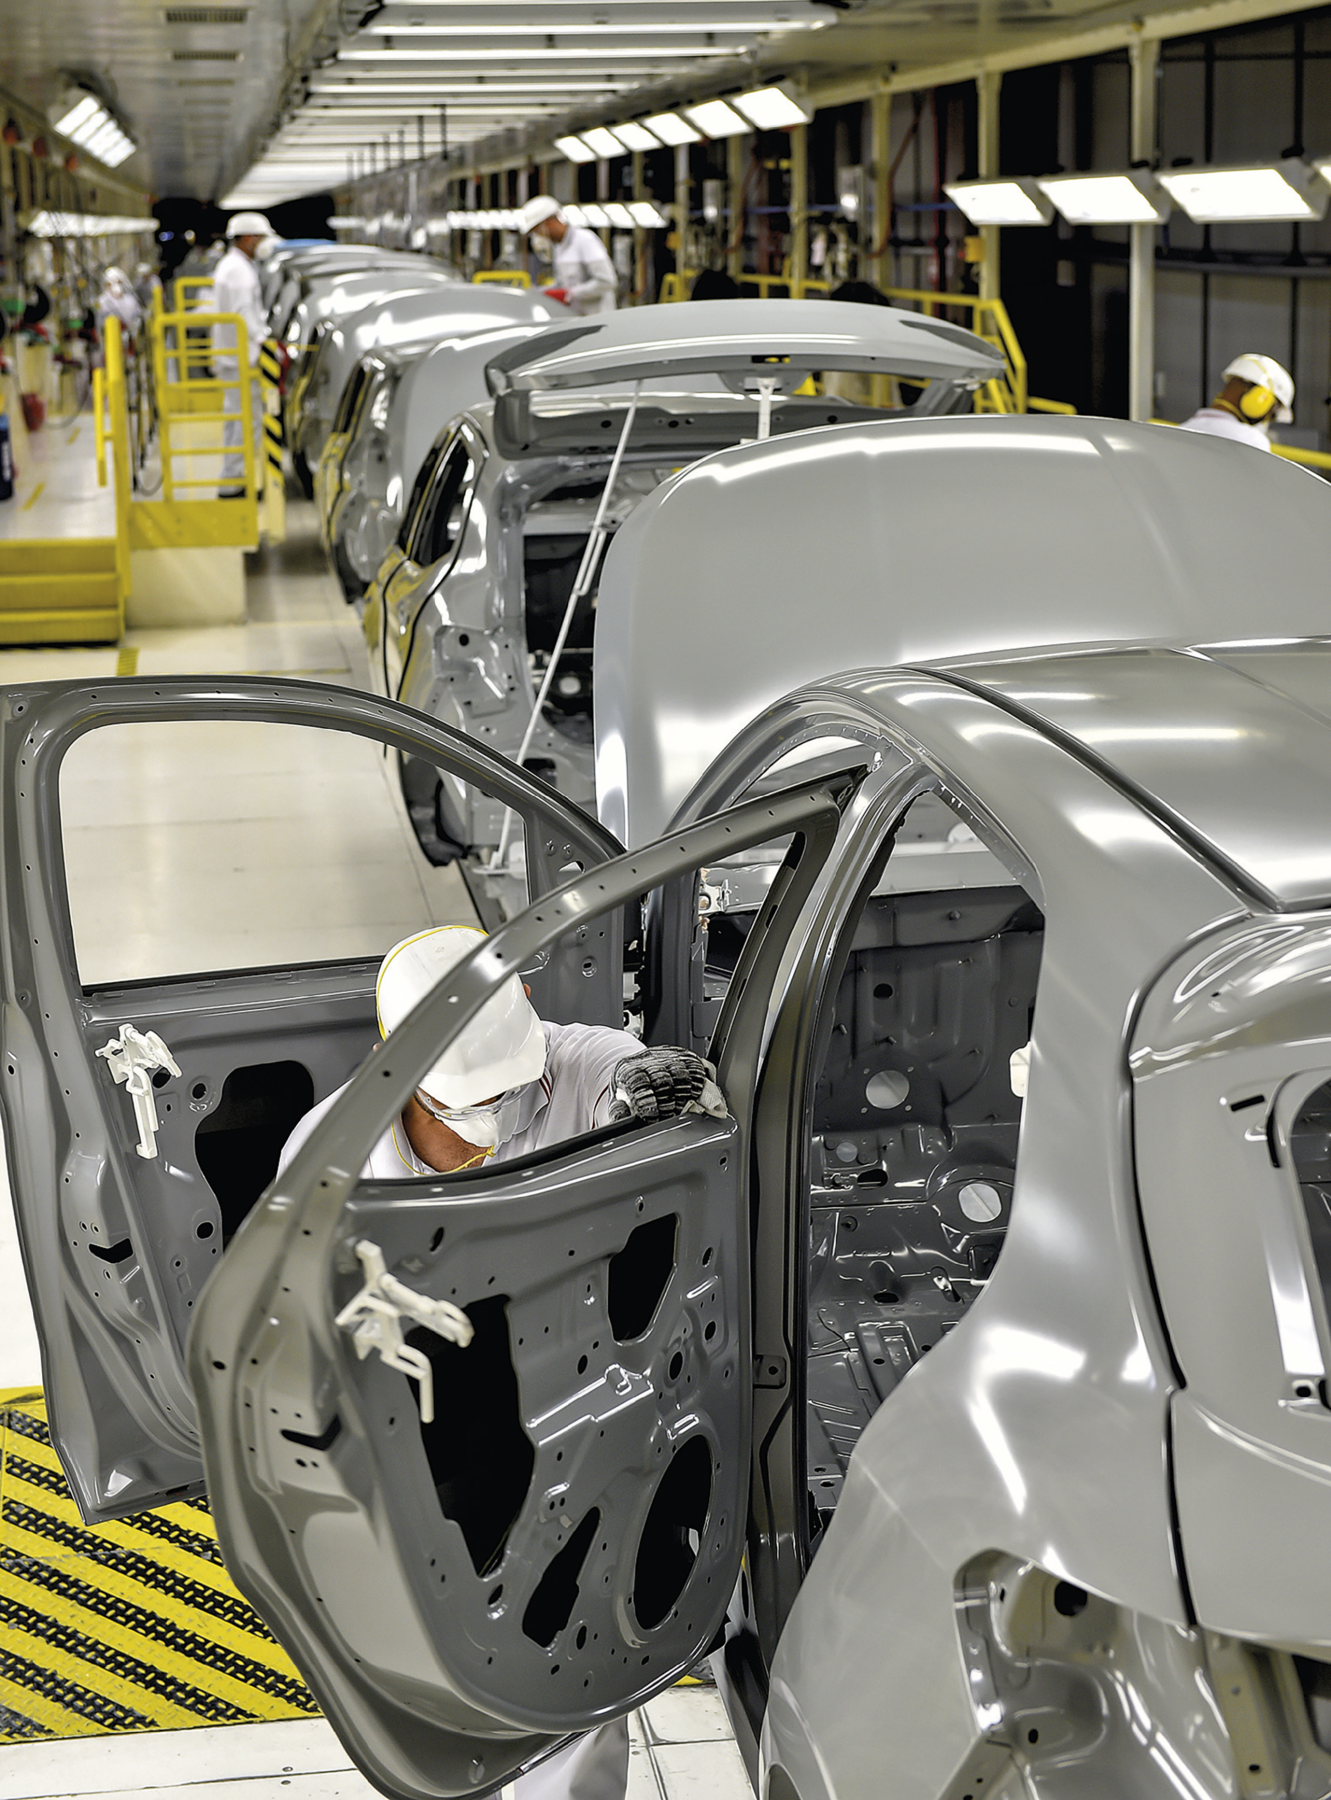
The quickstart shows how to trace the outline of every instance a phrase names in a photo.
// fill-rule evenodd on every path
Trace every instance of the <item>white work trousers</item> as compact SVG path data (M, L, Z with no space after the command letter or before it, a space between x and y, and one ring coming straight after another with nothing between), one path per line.
M625 1800L628 1779L629 1735L627 1719L618 1719L591 1732L514 1782L514 1800Z
M223 411L230 416L223 423L223 444L230 452L223 457L219 484L224 488L240 486L244 480L244 456L239 447L242 443L242 408L241 391L239 385L224 391ZM252 428L257 486L261 467L262 443L262 401L258 378L251 374L250 388L251 394ZM214 367L218 380L236 379L238 375L238 359L231 358L214 358Z

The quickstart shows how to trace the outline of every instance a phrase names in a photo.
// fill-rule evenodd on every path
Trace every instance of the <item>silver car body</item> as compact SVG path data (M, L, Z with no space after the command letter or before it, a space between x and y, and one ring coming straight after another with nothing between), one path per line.
M296 354L308 335L303 316L297 318L298 309L316 286L376 270L397 270L409 276L424 269L451 279L457 279L457 272L441 260L406 252L348 248L347 256L318 256L306 264L294 261L283 271L283 277L269 311L269 321L274 333Z
M486 397L484 366L495 354L525 340L543 327L529 324L474 338L452 339L414 354L404 351L369 353L361 364L365 379L355 394L344 392L345 411L335 421L336 429L315 473L315 496L324 544L338 571L349 600L361 598L398 535L421 466L446 423Z
M801 679L870 661L887 665L1010 647L1101 638L1243 634L1255 623L1304 635L1324 628L1325 484L1268 456L1238 457L1221 440L1113 420L1029 416L926 420L846 426L797 443L728 449L683 472L639 507L607 553L597 609L597 652L607 673L596 691L597 803L604 823L630 845L657 836L720 748L767 704ZM1225 525L1256 504L1276 534L1265 541ZM679 581L679 546L705 546ZM1273 592L1267 546L1281 545L1281 576ZM781 628L754 629L775 603Z
M591 390L601 384L641 384L644 405L609 507L608 524L616 531L641 501L685 464L750 436L755 428L754 383L773 384L773 428L780 437L872 413L836 400L793 397L812 370L839 365L929 382L921 407L969 406L969 391L993 373L999 354L972 334L894 310L831 304L751 301L642 308L550 330L491 357L485 375L496 400L457 419L420 468L415 505L366 594L365 625L376 688L514 755L523 741L545 658L550 656L629 401ZM595 804L590 741L594 599L588 596L560 660L558 676L526 753L529 765L582 805ZM403 788L429 854L456 855L499 843L503 817L479 799L456 791L418 792L408 769ZM455 520L446 532L433 494L455 475ZM678 640L692 658L706 645L706 629ZM667 559L678 580L679 544ZM486 890L507 879L502 871L486 878ZM720 392L683 394L703 382Z

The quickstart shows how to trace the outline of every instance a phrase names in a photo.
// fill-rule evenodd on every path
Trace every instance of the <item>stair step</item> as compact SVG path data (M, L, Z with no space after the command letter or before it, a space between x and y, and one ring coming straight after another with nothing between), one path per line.
M113 607L119 606L119 587L117 575L112 571L92 573L64 573L14 576L0 574L0 614L8 616L17 611L36 616L46 612L64 612L70 609Z
M0 543L0 582L22 577L66 576L86 573L99 574L115 570L116 540L109 537L73 539L11 539Z

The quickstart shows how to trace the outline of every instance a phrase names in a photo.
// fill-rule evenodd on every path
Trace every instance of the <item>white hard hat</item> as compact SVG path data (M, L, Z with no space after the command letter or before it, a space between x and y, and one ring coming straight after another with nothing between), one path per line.
M128 278L122 269L116 266L108 266L104 275L104 280L107 285L118 284L122 286L129 286Z
M491 997L418 1084L444 1107L470 1107L540 1078L545 1066L545 1039L542 1025L516 973ZM417 933L395 945L383 959L375 989L380 1033L386 1038L451 969L485 939L486 933L468 926L444 926Z
M562 210L559 203L548 195L538 195L528 200L522 208L521 217L521 230L528 235L540 224L552 218L562 218Z
M1245 353L1232 360L1222 372L1222 381L1237 378L1270 391L1277 401L1276 420L1281 423L1291 423L1293 418L1292 408L1295 392L1295 385L1289 373L1272 357L1258 353Z
M232 215L227 224L226 233L228 240L244 236L264 237L272 234L272 228L267 218L262 213L251 211L243 211Z

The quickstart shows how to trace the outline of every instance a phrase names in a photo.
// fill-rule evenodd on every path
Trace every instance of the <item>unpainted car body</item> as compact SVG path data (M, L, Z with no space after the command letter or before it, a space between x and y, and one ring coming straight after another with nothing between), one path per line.
M426 267L457 279L457 271L440 259L409 252L394 251L372 246L349 246L330 246L328 252L310 252L290 258L281 265L281 275L271 300L263 293L273 332L297 354L302 340L298 327L292 336L295 311L316 282L340 274L346 276L377 269L398 268L410 273Z
M526 764L583 806L596 803L590 736L595 582L581 598L562 647L560 632L632 400L596 391L594 384L639 384L643 391L603 523L613 534L643 498L688 463L755 434L755 403L743 390L770 382L771 429L780 436L882 414L850 403L794 394L812 369L854 362L872 371L931 381L919 408L970 406L969 391L993 372L998 354L974 335L899 312L820 303L750 301L645 308L556 330L494 355L486 370L495 401L457 418L422 465L398 541L390 548L366 595L364 623L375 687L514 756L525 741ZM482 799L403 767L403 788L423 846L436 859L472 853L501 842L503 816ZM527 732L540 680L559 645L558 669L535 730ZM477 881L495 904L506 875L502 868ZM710 380L712 394L671 391Z
M566 307L539 294L460 282L438 288L414 289L374 297L362 312L326 321L316 328L317 347L312 339L309 377L294 425L297 447L311 468L316 469L348 382L361 357L375 350L403 354L441 342L521 324L544 324L569 315Z
M715 1664L762 1800L871 1800L952 1800L965 1793L1225 1799L1253 1789L1312 1796L1331 1785L1331 1599L1314 1543L1331 1469L1327 1384L1331 1161L1331 842L1318 823L1331 735L1331 642L1314 641L1331 496L1315 479L1235 447L1133 425L1060 422L1067 483L1004 483L974 449L1038 458L1030 421L914 421L845 428L717 454L711 520L743 529L728 494L802 458L813 498L864 513L828 448L864 432L880 501L901 477L872 445L914 435L936 474L915 494L926 544L964 491L978 529L1088 541L1138 496L1145 524L1129 544L1016 597L955 580L934 642L970 631L980 653L864 671L772 698L773 659L733 670L757 709L690 786L664 837L617 857L614 835L476 741L375 697L297 682L137 680L10 690L0 715L7 894L0 1109L58 1448L87 1517L110 1517L199 1484L199 1444L229 1569L293 1655L355 1760L386 1793L422 1800L489 1791L556 1744L641 1702L725 1636ZM533 900L374 1050L373 960L102 987L79 983L60 848L58 768L79 737L112 724L256 718L365 737L484 789L523 814ZM627 990L656 1041L699 1027L733 1115L609 1129L521 1162L439 1179L365 1185L352 1173L446 1043L514 969L532 981L546 1017L616 1018ZM462 1305L477 1333L465 1351L415 1329L440 1410L425 1424L416 1382L357 1350L337 1317L366 1285L366 1244L413 1294ZM282 1057L303 1066L311 1095L359 1073L278 1183L266 1186L293 1091L268 1078L269 1112L229 1115L243 1166L207 1154L232 1076ZM159 1088L161 1155L136 1157L133 1112L95 1052L125 1018L162 1033L183 1071ZM1212 522L1236 485L1264 529L1211 550ZM1282 592L1252 633L1272 533L1284 549ZM1015 1093L1009 1060L1030 1042L1027 1097ZM632 662L602 665L606 692L638 680ZM1115 626L1145 617L1152 639L1115 642Z
M340 576L348 600L360 600L401 530L404 512L423 462L436 443L442 425L486 397L485 366L494 355L525 340L544 327L529 325L469 338L450 340L419 353L374 351L364 358L344 391L332 433L315 473L314 492L323 543Z

